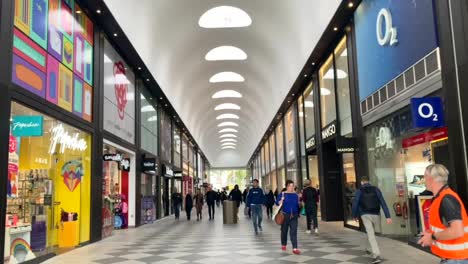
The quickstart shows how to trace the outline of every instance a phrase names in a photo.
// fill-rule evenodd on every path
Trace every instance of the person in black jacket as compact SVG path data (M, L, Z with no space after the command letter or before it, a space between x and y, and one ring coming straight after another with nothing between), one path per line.
M185 208L187 216L187 220L190 221L191 219L191 213L193 206L193 202L192 193L193 192L189 191L185 198Z
M306 214L307 225L307 229L306 233L309 234L311 233L311 224L313 221L313 226L315 234L316 233L318 233L318 225L317 212L318 208L317 204L319 200L318 191L313 186L312 188L311 182L310 180L306 180L304 184L306 186L303 190L302 195L302 200L305 206Z
M206 201L208 206L209 212L209 220L214 220L215 212L215 206L217 194L216 193L212 188L211 185L208 189L208 191L206 194Z
M265 203L267 210L267 217L271 219L273 215L273 206L276 200L274 194L272 190L270 190L268 194L266 196L266 205Z
M229 199L236 202L237 208L239 208L242 200L242 194L240 190L238 185L235 185L234 189L230 192L229 197Z
M174 207L175 219L178 220L179 218L180 212L180 208L182 204L183 199L181 193L179 193L177 189L174 189L174 192L171 197L172 201L173 209Z
M249 190L249 188L247 187L242 194L242 199L245 204L246 202L247 197Z

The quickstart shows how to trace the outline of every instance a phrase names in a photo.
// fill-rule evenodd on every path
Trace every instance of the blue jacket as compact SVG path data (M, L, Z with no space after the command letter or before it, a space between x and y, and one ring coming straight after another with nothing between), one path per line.
M361 210L360 205L361 197L362 193L360 189L356 191L355 199L353 203L352 210L352 215L355 219L356 218L365 214L376 214L375 212L365 212ZM384 212L386 218L390 218L391 216L389 210L381 192L378 188L375 188L380 204ZM365 184L361 186L363 187L367 187L372 186L368 183ZM380 214L380 210L379 212L377 214Z
M279 204L284 194L284 199L282 208L282 212L288 215L292 214L293 215L299 215L299 197L297 193L287 193L283 192L277 196L276 205L280 205Z
M259 186L258 188L254 188L250 189L248 194L247 197L246 205L249 206L252 204L261 205L265 204L265 196L263 191Z

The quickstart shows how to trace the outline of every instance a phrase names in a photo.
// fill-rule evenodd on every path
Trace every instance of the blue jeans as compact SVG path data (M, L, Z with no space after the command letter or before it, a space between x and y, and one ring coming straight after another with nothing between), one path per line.
M443 260L439 263L444 264L468 264L468 259L464 259L466 260Z
M257 228L260 227L261 229L261 225L263 216L262 205L252 205L254 204L250 205L252 216L253 224L255 232L257 232Z

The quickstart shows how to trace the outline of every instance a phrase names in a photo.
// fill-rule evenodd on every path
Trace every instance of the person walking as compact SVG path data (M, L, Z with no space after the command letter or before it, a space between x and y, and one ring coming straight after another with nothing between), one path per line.
M311 182L310 180L306 180L304 184L306 186L303 190L302 195L302 200L305 206L306 215L307 229L306 233L309 234L311 233L311 229L312 223L313 221L313 228L315 233L318 233L318 225L317 212L318 206L317 206L319 198L318 197L318 192L313 186L312 188Z
M246 187L243 192L242 195L242 199L245 204L247 200L247 196L249 192L249 187Z
M204 198L202 193L201 193L200 189L197 189L196 194L194 198L195 205L197 214L197 221L200 221L202 218L202 213L204 202Z
M290 180L286 180L286 190L282 192L277 196L276 204L281 206L281 213L284 214L284 221L281 226L281 241L282 251L286 251L287 245L287 241L288 229L290 233L290 238L293 248L293 253L297 255L302 254L298 248L297 236L298 220L300 210L299 195L294 191L295 187L294 182Z
M431 252L441 258L441 263L448 264L468 264L468 217L463 203L458 194L447 185L449 173L446 167L440 164L433 164L426 168L424 176L426 189L435 194L430 207L429 216L429 223L430 227L422 232L422 236L417 243L425 247L431 246Z
M230 193L229 195L229 199L236 202L237 208L239 208L242 198L242 194L240 190L239 191L239 186L236 184L234 188Z
M263 191L259 186L259 182L256 178L253 181L253 187L250 189L248 194L246 198L246 206L250 208L252 216L253 223L254 229L256 236L258 233L258 231L263 231L261 225L263 216L263 212L262 207L265 203L265 196Z
M193 207L193 203L192 192L190 189L189 191L185 198L185 208L188 222L189 221L191 220L191 212Z
M219 208L221 201L221 192L219 189L216 194L216 204L218 208Z
M354 219L357 221L358 217L360 216L365 227L371 249L366 251L371 252L373 259L372 264L383 262L380 256L381 253L375 237L375 226L380 225L380 210L383 209L388 224L392 224L392 221L388 207L379 188L370 184L368 176L363 176L361 179L361 188L357 191L352 210Z
M178 220L180 215L180 208L182 204L183 199L181 193L180 194L176 188L175 187L174 192L171 197L172 201L172 205L174 209L175 217L176 220Z
M273 213L273 206L275 203L275 199L274 194L272 190L270 190L266 196L266 201L265 203L267 211L267 215L269 219L272 219Z
M206 195L206 201L208 206L209 212L209 220L214 220L215 212L215 207L216 197L217 195L215 191L211 189L213 188L210 186Z

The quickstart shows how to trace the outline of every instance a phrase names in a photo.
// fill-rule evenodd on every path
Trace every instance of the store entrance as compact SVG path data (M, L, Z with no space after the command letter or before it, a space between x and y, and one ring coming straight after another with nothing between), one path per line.
M320 182L318 164L318 157L315 149L314 151L309 152L308 159L308 165L309 169L308 174L308 178L311 182L311 186L315 188L316 188L320 195ZM321 217L321 210L320 203L321 199L319 199L318 210L318 217Z
M170 210L169 203L170 197L169 188L170 178L163 177L163 200L164 216L168 216L170 214Z
M322 202L321 204L322 220L327 221L343 221L343 211L342 176L342 169L343 161L340 155L337 154L336 149L336 138L323 144L323 150L321 162L322 162L323 174L321 178L321 188L322 192L321 194Z

